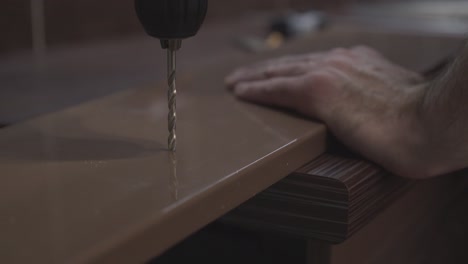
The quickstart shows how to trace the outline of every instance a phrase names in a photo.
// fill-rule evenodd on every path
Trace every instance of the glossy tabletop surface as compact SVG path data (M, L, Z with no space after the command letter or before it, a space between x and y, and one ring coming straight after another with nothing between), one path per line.
M224 87L223 78L234 65L217 66L181 75L178 82L180 94L179 98L178 151L174 156L166 150L167 130L167 103L164 83L145 89L127 91L83 105L0 130L0 167L2 183L0 187L0 263L68 263L88 261L127 262L143 261L158 254L198 229L219 217L298 168L324 151L325 128L317 123L274 110L239 102Z

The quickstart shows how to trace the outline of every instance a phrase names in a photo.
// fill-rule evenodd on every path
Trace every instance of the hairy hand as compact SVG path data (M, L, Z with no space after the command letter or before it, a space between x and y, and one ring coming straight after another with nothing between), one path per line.
M241 99L257 103L288 108L324 122L337 137L350 147L395 173L404 176L415 178L428 177L423 160L418 160L420 146L423 142L421 137L422 129L418 122L418 108L426 86L421 75L407 70L390 62L372 48L360 46L349 49L336 49L328 52L286 57L268 61L251 66L239 69L226 78L227 86Z

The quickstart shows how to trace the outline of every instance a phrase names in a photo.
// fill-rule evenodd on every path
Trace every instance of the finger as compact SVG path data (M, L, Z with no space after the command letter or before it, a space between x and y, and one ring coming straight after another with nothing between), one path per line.
M370 47L361 45L362 46L358 46L351 48L351 52L357 56L354 56L364 62L371 63L375 61L375 60L379 60L381 62L386 62L388 61L383 54L382 54L378 51Z
M313 54L301 55L297 55L284 57L277 59L269 60L250 66L241 68L235 71L227 77L226 77L225 81L228 87L233 88L234 85L240 82L259 80L265 79L265 77L269 78L283 75L282 70L285 70L284 75L289 76L294 75L296 71L300 71L307 63L314 62L325 55L321 53L311 53ZM280 73L276 73L277 70Z
M275 77L291 77L303 74L317 69L317 64L323 65L323 67L330 66L344 70L349 70L354 64L354 60L352 52L348 49L341 48L337 48L325 53L312 53L312 54L287 57L281 59L273 60L260 64L238 70L226 78L226 83L231 89L238 83L252 81L263 80Z
M377 57L382 57L382 54L380 53L376 50L368 46L363 45L359 45L351 48L351 52L358 54L370 56Z
M300 78L280 77L271 79L237 84L234 90L236 96L244 100L267 105L294 108L298 96L298 87L301 85Z
M304 74L314 66L310 64L305 62L290 62L292 63L278 64L271 64L264 67L260 67L253 69L244 69L237 72L230 76L226 80L226 85L233 87L238 83L245 82L259 81L279 77L292 77Z
M278 58L268 60L261 62L253 66L257 66L259 67L271 64L282 64L298 62L309 62L320 58L324 56L326 54L322 52L316 52L314 53L293 55L285 56Z

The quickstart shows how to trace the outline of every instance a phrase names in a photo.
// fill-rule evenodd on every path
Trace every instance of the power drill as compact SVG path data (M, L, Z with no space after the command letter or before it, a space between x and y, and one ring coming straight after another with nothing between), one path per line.
M177 119L176 108L176 98L177 94L176 85L176 52L181 48L182 40L196 35L204 20L207 12L208 4L208 0L135 0L135 6L138 17L146 32L151 36L160 39L162 48L167 50L168 83L169 87L168 94L169 111L168 120L168 128L170 133L168 141L168 147L170 151L175 152L177 147L176 128Z

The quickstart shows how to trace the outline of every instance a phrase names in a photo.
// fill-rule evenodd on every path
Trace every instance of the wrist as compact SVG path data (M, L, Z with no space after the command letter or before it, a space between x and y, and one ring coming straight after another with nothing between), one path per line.
M406 142L406 156L410 165L406 175L411 178L422 179L434 177L450 173L465 167L467 162L468 150L466 146L468 141L468 136L464 132L468 127L464 127L457 125L450 115L447 116L443 111L439 111L434 107L435 103L429 104L427 102L428 94L432 92L433 87L438 84L434 81L423 85L416 100L412 111L409 111L409 117L406 126L399 138L405 138Z

